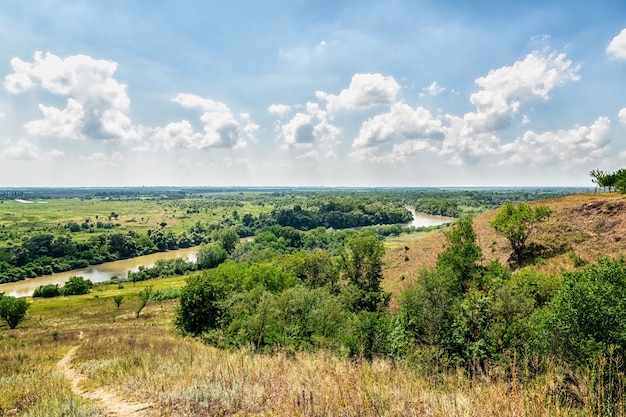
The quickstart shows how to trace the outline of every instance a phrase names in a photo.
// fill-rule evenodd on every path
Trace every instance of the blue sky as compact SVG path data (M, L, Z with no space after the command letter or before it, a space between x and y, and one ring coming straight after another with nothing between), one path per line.
M590 169L617 170L626 163L626 30L626 2L609 0L592 3L580 1L293 1L29 1L3 0L0 9L0 186L245 185L362 186L463 186L590 185Z

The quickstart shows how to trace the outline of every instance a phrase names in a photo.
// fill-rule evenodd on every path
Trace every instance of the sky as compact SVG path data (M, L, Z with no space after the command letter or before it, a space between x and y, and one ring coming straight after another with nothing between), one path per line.
M577 0L391 0L139 1L117 0L1 0L0 5L0 187L59 186L340 186L352 187L591 186L590 169L613 171L626 166L626 3L622 0L581 1Z

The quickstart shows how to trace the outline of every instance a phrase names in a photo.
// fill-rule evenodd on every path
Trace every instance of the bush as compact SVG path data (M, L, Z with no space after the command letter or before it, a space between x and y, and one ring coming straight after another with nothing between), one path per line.
M62 295L68 296L71 295L76 295L87 294L93 286L92 280L86 280L81 276L71 276L61 290Z
M51 298L56 297L61 295L61 290L58 284L49 284L47 285L43 285L36 288L33 293L33 298L39 298L37 297L46 298Z
M207 273L191 277L186 280L186 286L182 289L180 297L180 304L176 313L175 324L176 328L182 332L194 335L198 335L209 329L216 327L221 316L222 310L220 302L224 299L225 293L221 287L216 281L211 274Z
M11 329L14 329L24 318L29 307L29 303L23 299L10 296L5 296L0 299L0 317L6 321Z
M203 245L197 253L197 265L198 269L205 269L214 268L225 261L228 256L225 250L219 245L215 243L211 243L213 244Z
M177 288L167 288L165 289L157 290L152 293L150 298L155 301L162 301L179 298L181 294L181 290Z

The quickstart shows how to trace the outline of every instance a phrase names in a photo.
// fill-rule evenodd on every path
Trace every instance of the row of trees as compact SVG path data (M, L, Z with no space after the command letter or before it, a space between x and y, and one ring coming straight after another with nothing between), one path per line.
M614 172L604 171L599 169L595 169L590 171L590 175L592 178L592 182L597 185L601 189L610 191L614 190L618 191L623 194L626 193L626 169L620 169Z

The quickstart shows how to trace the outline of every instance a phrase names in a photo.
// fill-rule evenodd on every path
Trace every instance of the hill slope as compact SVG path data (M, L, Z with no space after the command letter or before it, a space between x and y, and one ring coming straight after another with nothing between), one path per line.
M551 217L538 225L529 240L543 246L544 250L541 259L535 263L534 267L541 271L553 274L575 269L574 255L587 262L594 262L602 256L615 257L626 254L626 226L626 201L623 196L613 193L596 193L592 194L577 194L528 204L533 205L546 205L554 211ZM408 250L404 246L388 249L385 258L385 289L396 294L408 287L414 282L420 269L434 266L438 255L446 246L446 240L442 229L405 244ZM474 217L474 228L478 236L477 243L481 246L485 265L496 258L505 265L512 251L506 239L497 235L489 223L497 214L496 210Z

